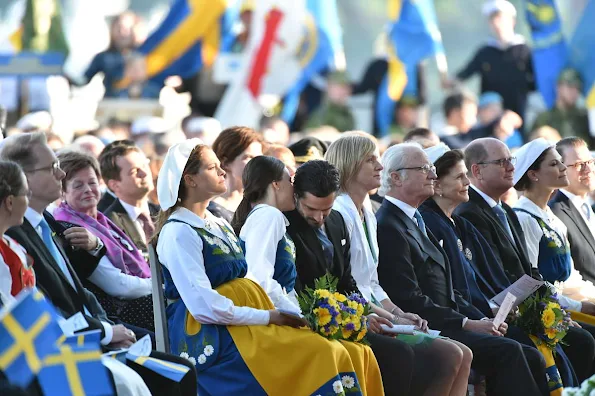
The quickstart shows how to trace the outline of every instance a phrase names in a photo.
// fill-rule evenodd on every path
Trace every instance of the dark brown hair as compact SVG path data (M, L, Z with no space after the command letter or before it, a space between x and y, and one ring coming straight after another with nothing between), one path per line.
M260 156L251 160L244 169L242 177L242 181L244 188L243 199L236 210L231 224L237 236L238 235L250 212L253 204L263 199L266 195L268 186L273 182L282 180L285 169L285 164L281 161L271 156Z
M461 161L465 161L465 157L462 151L458 149L454 149L446 152L439 158L433 163L436 168L436 174L438 179L448 174L451 169L457 164Z
M62 182L62 188L65 192L66 188L67 182L71 180L77 172L91 167L99 180L101 178L101 174L97 160L88 154L77 151L66 150L59 153L57 157L60 162L60 167L65 174L65 176Z
M21 167L17 163L10 161L0 161L0 173L2 176L0 179L0 206L3 204L5 199L9 196L18 196L24 194L23 171Z
M262 144L263 140L260 134L259 134L251 128L246 127L234 126L226 129L222 131L213 143L212 148L224 168L231 162L233 161L254 142L258 142Z
M102 176L106 184L110 180L120 181L121 168L117 164L117 158L124 156L133 151L142 152L140 148L136 146L134 142L130 140L119 140L111 143L106 146L98 157Z
M556 143L556 149L562 158L564 158L564 155L567 149L573 148L577 148L583 146L588 148L587 142L579 137L573 136L572 137L568 137L561 140Z
M181 203L186 197L187 192L184 180L184 175L193 175L198 173L202 165L203 150L209 147L203 144L200 144L195 146L190 154L183 171L178 190L178 198L176 202L172 207L165 210L160 210L157 219L155 232L151 240L151 243L156 244L158 240L159 234L164 224L175 210L177 210Z
M518 191L525 191L530 187L533 182L529 179L528 175L528 171L534 170L538 170L550 150L554 150L554 148L552 147L543 151L539 156L527 170L523 175L519 181L513 187Z

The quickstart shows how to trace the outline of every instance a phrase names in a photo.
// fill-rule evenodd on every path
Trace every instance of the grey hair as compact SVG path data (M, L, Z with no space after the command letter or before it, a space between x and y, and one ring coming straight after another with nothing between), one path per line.
M393 186L391 178L391 174L397 169L407 167L410 161L412 154L418 151L425 155L425 153L421 145L415 142L408 142L395 145L387 149L382 157L382 163L383 169L381 173L381 185L378 192L379 196L385 196L386 194ZM406 174L405 171L399 171L402 178L406 178Z
M14 162L21 166L25 170L33 168L37 163L37 159L33 152L35 147L40 146L47 145L47 138L44 132L32 132L28 133L24 133L11 136L4 140L0 150L0 159Z

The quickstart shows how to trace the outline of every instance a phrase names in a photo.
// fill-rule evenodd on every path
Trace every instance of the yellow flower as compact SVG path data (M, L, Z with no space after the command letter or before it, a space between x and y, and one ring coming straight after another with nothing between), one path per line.
M548 307L543 311L542 316L542 321L543 325L547 328L549 328L553 326L555 321L555 314L552 309Z
M343 328L342 331L342 335L344 339L348 339L352 336L353 332L353 331Z
M366 335L367 331L368 330L364 329L363 330L359 332L356 338L356 341L361 341L364 337Z
M331 293L327 290L322 289L318 289L315 291L315 295L320 298L326 298L331 297Z
M361 320L358 318L360 317L352 316L351 315L350 321L354 324L355 328L355 331L359 331L361 328Z
M364 312L364 308L362 304L357 304L357 308L356 309L357 315L362 316Z
M549 328L545 330L546 335L551 339L554 339L556 336L557 331L556 330L552 328Z
M354 301L348 301L348 303L347 303L349 307L349 308L356 309L357 309L357 307L358 303Z
M553 309L560 309L560 305L558 303L550 302L548 304L548 308Z
M332 316L328 309L324 308L318 308L313 311L317 316L318 318L318 322L320 326L324 326L329 323L332 319Z
M347 299L347 297L340 293L336 292L334 294L334 298L339 302L345 302Z

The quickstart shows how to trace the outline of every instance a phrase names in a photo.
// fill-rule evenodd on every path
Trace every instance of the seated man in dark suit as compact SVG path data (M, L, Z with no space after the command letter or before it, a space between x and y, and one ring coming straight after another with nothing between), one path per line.
M341 214L331 208L339 191L339 172L332 164L321 160L314 160L304 163L296 172L294 182L294 192L296 199L296 209L285 214L289 222L287 230L296 247L296 260L297 276L295 288L298 293L306 287L314 288L314 281L328 273L338 278L338 291L342 293L358 291L356 283L351 274L350 238ZM369 330L368 337L382 373L384 388L387 395L423 394L425 388L442 375L456 376L456 372L450 371L452 367L446 369L436 361L436 351L432 348L410 346L400 340L384 335L380 328L381 324L391 325L388 320L372 314L369 318ZM428 372L433 374L430 378Z
M55 155L49 147L43 133L30 133L14 136L6 140L0 149L0 159L14 161L22 167L27 178L31 194L24 221L21 226L11 228L7 233L26 249L27 253L33 258L37 287L50 300L63 316L67 318L78 313L82 313L89 326L85 330L101 330L101 345L109 349L127 348L136 341L135 332L122 324L116 324L107 318L105 312L92 293L85 289L73 268L69 258L81 260L80 265L95 266L103 254L102 249L90 253L81 249L74 250L69 243L79 239L93 241L95 237L83 228L70 228L67 235L58 235L56 222L45 208L61 196L61 182L65 174L61 169ZM176 387L175 383L148 371L134 362L128 362L129 366L139 373L151 391L158 394ZM188 391L196 393L195 371L191 363L179 357L153 351L150 356L186 365L192 369L179 384L180 395Z
M507 146L499 140L492 138L484 138L473 141L465 150L465 163L469 172L471 184L469 191L469 201L458 206L454 213L469 220L487 241L496 257L497 261L504 270L512 283L526 274L542 280L538 268L532 268L528 258L525 237L517 216L507 204L500 201L500 197L513 186L514 161ZM584 329L572 326L565 338L567 345L564 349L580 381L592 374L595 355L595 341L592 336L595 332L595 326L582 325ZM560 295L561 304L571 309L592 315L595 311L595 305L586 301L577 301Z
M119 144L113 144L106 147L99 156L100 167L102 176L106 185L116 198L109 207L102 211L112 222L126 233L135 244L138 249L147 255L147 242L155 231L155 227L152 218L157 215L160 207L148 201L148 196L154 189L152 173L149 164L149 160L141 150L130 141L120 141Z
M379 257L378 273L380 284L393 302L406 311L417 313L428 321L429 327L441 330L442 334L465 344L472 350L474 355L472 367L487 377L487 394L537 395L541 393L537 381L544 389L545 377L544 363L537 349L525 348L515 341L501 336L507 332L507 324L497 326L481 314L477 315L467 308L465 302L453 291L450 266L448 259L438 242L426 227L417 207L434 193L435 169L419 145L413 144L401 144L390 148L384 153L381 192L385 199L377 214Z
M585 141L577 137L567 137L557 143L556 147L564 163L567 167L566 173L570 183L568 187L558 190L551 198L549 205L554 213L567 226L572 258L575 268L585 280L595 282L595 214L587 200L588 194L595 190L595 167L593 158Z

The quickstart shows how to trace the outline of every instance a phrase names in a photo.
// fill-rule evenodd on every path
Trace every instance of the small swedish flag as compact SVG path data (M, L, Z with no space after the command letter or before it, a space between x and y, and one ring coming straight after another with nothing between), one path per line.
M37 289L28 289L23 291L17 296L17 300L14 305L5 308L0 314L0 368L11 383L23 387L28 386L36 374L41 370L44 357L52 351L57 340L62 334L60 327L54 319L57 314L54 308Z

